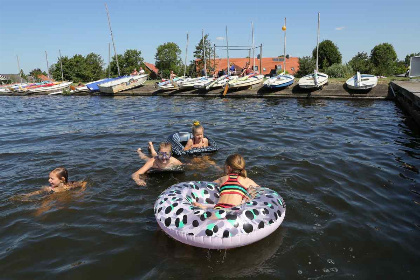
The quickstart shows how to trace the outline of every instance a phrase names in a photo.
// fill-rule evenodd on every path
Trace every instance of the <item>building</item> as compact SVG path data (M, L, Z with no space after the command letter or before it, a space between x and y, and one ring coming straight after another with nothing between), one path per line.
M264 75L275 75L275 73L283 72L283 57L268 57L266 58L262 58L262 69L260 69L260 59L255 58L255 70L259 72ZM286 71L290 74L295 74L299 69L299 57L290 57L286 59ZM229 63L233 63L237 72L241 72L246 63L249 62L252 66L253 60L252 58L229 58ZM216 71L220 72L223 68L227 72L227 58L215 58L216 67ZM214 64L214 60L210 60L208 64L208 69L212 69Z
M150 63L144 62L145 70L146 73L149 74L149 78L155 80L155 79L159 79L159 70L155 65Z

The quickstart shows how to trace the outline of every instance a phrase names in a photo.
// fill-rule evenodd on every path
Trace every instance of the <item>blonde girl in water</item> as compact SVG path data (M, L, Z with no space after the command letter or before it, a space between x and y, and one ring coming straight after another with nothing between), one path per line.
M204 129L202 125L201 125L199 121L195 121L193 124L192 129L193 138L189 139L187 143L184 148L184 150L188 150L196 148L202 148L207 147L209 146L208 141L208 139L204 137Z
M225 175L214 181L220 185L220 196L217 204L203 204L194 202L193 205L204 209L208 208L223 209L231 208L241 204L246 201L251 200L255 194L255 191L260 187L253 180L247 177L247 173L245 169L245 160L240 154L234 154L227 157L224 167Z
M83 181L76 181L68 182L68 172L66 168L62 167L58 167L49 173L49 186L44 187L40 190L29 193L22 196L28 197L45 193L49 194L62 192L77 188L85 188L87 183Z

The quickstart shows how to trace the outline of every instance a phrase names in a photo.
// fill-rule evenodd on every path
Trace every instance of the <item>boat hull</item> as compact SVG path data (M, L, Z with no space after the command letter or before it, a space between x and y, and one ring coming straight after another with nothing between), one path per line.
M264 82L264 87L271 89L276 89L288 87L294 83L294 77L290 75L280 75L269 79Z
M316 83L314 78L314 74L310 74L305 76L300 79L298 83L300 88L307 89L314 89L319 88L323 86L328 83L328 75L323 73L319 73L317 74L318 76L317 83Z
M357 73L359 74L354 76L346 81L346 85L349 89L356 90L367 90L371 89L377 85L378 80L376 76L372 75L365 74L361 74ZM358 79L358 75L361 77Z
M125 77L108 82L99 84L98 86L101 93L113 94L138 87L144 84L147 79L148 75L144 74L140 75L132 76Z
M255 75L253 76L248 76L241 78L236 79L228 82L230 90L231 89L233 89L247 87L260 84L263 82L264 75Z

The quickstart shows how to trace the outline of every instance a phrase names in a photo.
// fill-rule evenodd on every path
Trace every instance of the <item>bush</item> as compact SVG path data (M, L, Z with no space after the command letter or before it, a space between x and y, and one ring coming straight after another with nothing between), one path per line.
M296 73L296 77L302 77L311 73L313 73L314 70L316 66L316 62L313 58L309 56L304 56L306 57L299 58L299 69Z
M325 72L329 77L334 78L345 78L350 77L354 75L354 72L352 68L348 65L347 64L345 65L337 63L332 65L325 70Z

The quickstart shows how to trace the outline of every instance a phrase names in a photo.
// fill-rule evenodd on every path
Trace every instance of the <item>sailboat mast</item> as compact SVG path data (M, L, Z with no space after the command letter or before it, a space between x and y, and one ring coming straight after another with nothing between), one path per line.
M207 76L206 65L206 51L204 37L204 31L202 28L202 39L203 51L204 67L205 76Z
M109 27L112 40L114 50L117 66L118 72L118 76L120 76L120 70L118 61L118 57L117 54L114 40L112 31L111 26L110 18L108 8L106 2L105 4L106 10L108 19Z
M60 63L61 67L61 71L62 81L64 81L63 73L63 69L62 60L61 50L59 48Z
M20 77L20 81L22 84L22 78L20 65L19 60L19 58L17 54L17 58L18 72Z
M50 78L49 65L48 60L47 51L45 51L46 58L47 68L47 74L48 78Z
M229 56L229 52L228 37L228 29L226 25L226 43L227 47L226 45L227 55L227 66L228 70L227 71L228 75L230 75L230 69Z
M319 44L319 40L320 24L320 13L318 13L318 23L317 38L317 44L316 59L316 71L318 72L319 65L318 60Z
M283 73L285 74L286 70L286 29L287 31L286 26L286 19L285 17L284 30L284 55L283 59L284 59L283 71L284 69Z
M187 36L186 51L185 56L184 71L184 76L183 74L184 78L186 76L187 58L188 50L189 38L189 34L187 31Z
M109 42L108 47L108 52L109 50L108 55L108 78L110 78L110 71L111 55L111 46L109 45L111 45Z
M252 70L255 71L255 53L254 38L254 26L252 21L252 51L253 61L253 65Z

